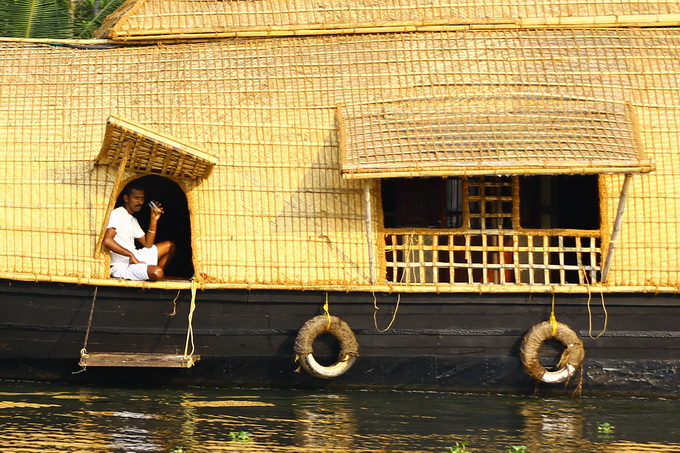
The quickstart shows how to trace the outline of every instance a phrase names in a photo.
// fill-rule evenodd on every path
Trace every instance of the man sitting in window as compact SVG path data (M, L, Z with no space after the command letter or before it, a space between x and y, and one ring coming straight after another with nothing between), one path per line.
M164 270L174 255L175 251L175 244L169 240L155 244L157 223L163 212L162 207L151 210L149 229L144 233L133 213L138 212L143 208L145 199L145 192L143 188L132 185L128 185L123 192L123 204L112 211L102 244L110 250L111 262L111 277L131 280L150 280L155 281L164 277ZM144 247L140 249L135 248L135 239Z

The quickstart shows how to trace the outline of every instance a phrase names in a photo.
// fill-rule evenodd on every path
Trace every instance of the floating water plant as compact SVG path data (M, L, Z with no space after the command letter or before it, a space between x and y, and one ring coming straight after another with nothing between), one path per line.
M237 432L230 432L229 434L232 440L236 440L238 441L245 442L252 441L253 439L252 434L248 432L244 431L241 431Z
M447 447L446 453L472 453L466 447L466 446L468 442L466 441L462 441L464 442L456 442L454 446L451 446Z
M511 453L523 453L527 451L527 447L524 445L518 445L514 446L506 446L506 452Z
M605 434L611 434L614 432L615 428L614 426L607 422L603 423L598 423L597 429L598 433Z

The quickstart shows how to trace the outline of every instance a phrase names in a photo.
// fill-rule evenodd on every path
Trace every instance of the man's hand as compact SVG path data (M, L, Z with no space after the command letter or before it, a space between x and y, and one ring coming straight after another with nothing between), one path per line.
M160 202L156 201L152 201L151 203L150 201L151 209L151 219L153 222L157 222L160 218L164 211Z

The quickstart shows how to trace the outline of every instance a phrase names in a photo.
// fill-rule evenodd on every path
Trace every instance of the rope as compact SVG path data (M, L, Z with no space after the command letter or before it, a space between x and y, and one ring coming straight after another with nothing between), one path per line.
M411 272L411 261L414 243L414 238L415 234L412 230L407 237L406 246L403 250L404 250L404 268L399 282L402 283L406 282L411 284L411 277L406 275Z
M87 345L89 340L89 336L93 319L93 315L95 307L96 300L98 292L98 287L96 286L93 293L91 308L89 316L83 348L81 350L81 356L87 356Z
M177 305L176 303L179 297L181 290L178 290L178 291L175 297L172 302L173 304L173 309L171 313L168 313L168 316L171 317L176 315L176 311Z
M605 303L603 291L600 292L601 298L601 304L605 315L604 320L603 328L599 334L595 337L592 336L592 321L591 300L592 296L590 291L590 287L588 285L588 295L587 306L589 318L589 332L588 334L591 339L595 340L601 337L605 333L607 329L608 319L608 314Z
M197 283L194 277L191 280L191 300L189 313L188 318L187 338L186 339L184 354L184 359L187 359L194 354L195 349L192 324L194 311L195 311L196 305L195 301L196 297ZM191 351L189 354L189 344L191 344Z
M401 293L398 294L396 305L393 314L392 318L390 322L386 328L382 331L378 326L377 317L377 313L379 309L377 303L377 299L374 292L373 294L374 302L374 312L373 316L374 320L374 324L377 331L382 333L388 331L392 326L396 318L397 313L399 308Z
M83 348L80 350L80 354L81 358L88 358L87 348L93 317L98 290L98 286L95 287L92 300L91 308L88 320L88 325L87 325ZM71 373L76 374L86 371L86 367L84 365L81 370Z
M558 327L558 323L556 319L555 312L555 294L553 291L552 298L552 304L550 316L550 320L549 321L552 328L552 337L555 337L557 333Z
M329 310L329 305L328 292L326 292L325 295L325 302L323 307L324 311L324 313L327 318L328 323L327 324L326 331L330 330L332 321L331 316Z
M592 317L591 302L592 296L590 282L587 274L584 269L581 269L583 276L586 288L588 292L587 307L588 313L589 329L588 334L591 339L595 340L599 338L606 332L608 323L608 314L605 303L603 291L600 291L601 298L601 302L605 317L602 331L595 337L592 336Z

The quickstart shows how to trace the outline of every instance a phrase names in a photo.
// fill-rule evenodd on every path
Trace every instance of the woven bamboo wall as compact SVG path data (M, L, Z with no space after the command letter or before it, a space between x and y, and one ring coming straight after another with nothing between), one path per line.
M107 117L114 114L194 144L220 159L211 176L189 192L196 270L225 287L243 285L368 288L369 264L361 183L341 179L335 107L340 104L485 93L546 93L633 103L638 117L644 153L657 164L654 173L635 177L610 277L612 285L680 287L678 256L680 231L679 134L680 29L642 29L470 31L220 41L204 43L87 50L32 44L0 44L0 219L0 276L34 275L36 279L106 278L106 260L91 257L115 179L115 170L93 164L101 146ZM619 176L604 176L605 231L611 230L621 183ZM377 186L373 186L373 218L381 220ZM377 220L373 225L378 243L381 226Z
M573 0L434 0L426 3L415 0L348 1L328 0L261 0L257 1L189 0L128 0L125 7L107 21L100 31L100 35L116 39L143 39L146 35L160 38L181 37L203 34L207 37L222 33L258 34L291 32L302 34L314 29L333 29L340 32L380 26L409 27L435 26L445 24L506 24L512 21L551 18L579 18L573 24L593 24L620 20L645 23L645 19L625 16L665 15L680 14L680 6L677 1Z

